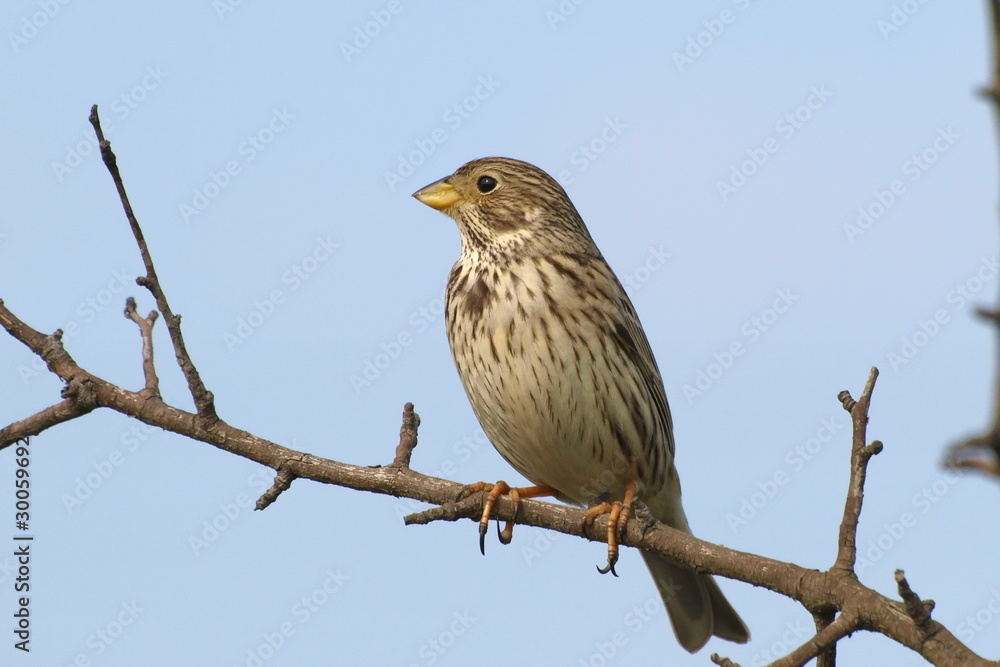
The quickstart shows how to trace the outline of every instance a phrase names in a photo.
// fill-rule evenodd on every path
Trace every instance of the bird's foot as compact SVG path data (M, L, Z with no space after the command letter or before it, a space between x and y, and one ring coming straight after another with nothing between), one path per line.
M608 558L607 565L603 568L597 567L598 571L602 574L610 573L617 577L615 566L619 558L619 540L629 519L635 499L636 483L631 481L626 484L624 501L602 502L587 509L584 516L583 524L585 528L589 528L597 517L608 513L607 528Z
M479 526L480 544L481 553L485 554L485 537L488 531L488 524L491 517L493 507L500 495L508 495L514 503L514 512L511 519L505 523L504 530L500 530L498 520L498 537L500 542L505 545L511 542L514 523L516 519L521 499L549 496L555 495L555 490L548 486L542 485L527 487L511 487L505 482L501 480L493 484L486 482L479 482L468 485L462 490L459 500L477 492L488 491L484 504Z

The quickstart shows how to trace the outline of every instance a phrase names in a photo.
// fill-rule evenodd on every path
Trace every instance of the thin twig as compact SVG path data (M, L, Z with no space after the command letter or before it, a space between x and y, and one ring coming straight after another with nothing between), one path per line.
M1000 311L983 308L978 308L975 312L978 316L992 321L996 323L1000 323Z
M145 382L145 392L151 396L159 397L158 380L154 365L152 335L153 326L158 317L158 312L153 310L145 319L136 312L136 300L132 297L127 297L124 313L125 317L136 323L140 330L142 339L142 363Z
M218 418L215 407L213 394L207 390L186 348L180 326L181 317L172 312L162 289L145 239L129 201L117 163L117 159L104 135L99 118L97 105L93 105L89 119L97 136L103 160L113 179L131 229L138 245L146 271L146 275L137 279L137 284L146 287L155 298L158 310L163 314L174 349L177 361L186 379L199 416L209 422L215 422Z
M1000 477L1000 457L997 453L1000 449L1000 434L995 431L991 431L987 434L972 437L951 446L943 464L946 468L975 470L993 477Z
M836 663L836 653L838 637L835 641L831 642L816 655L816 667L835 667ZM832 609L825 609L827 610L813 612L813 617L818 636L833 623L836 617L836 612Z
M81 406L75 400L67 398L60 402L24 419L15 422L0 430L0 445L5 446L31 436L37 435L49 428L84 415L95 409Z
M294 473L287 467L282 467L278 471L271 487L262 494L255 506L255 510L264 510L277 499L279 495L289 488L296 477Z
M971 438L949 447L945 460L945 467L972 469L980 471L994 477L1000 476L1000 366L994 372L993 418L992 424L984 435ZM981 94L991 101L1000 138L1000 0L989 0L989 4L993 53L993 79L989 86L980 90ZM995 326L997 337L997 348L1000 353L1000 308L988 309L979 307L976 314L991 321ZM981 443L974 447L973 442ZM971 450L974 456L968 456Z
M412 453L417 444L420 420L419 415L414 412L414 405L408 401L404 406L402 424L400 430L400 439L395 451L395 457L392 466L409 468Z
M1000 0L990 0L991 31L993 43L993 78L991 99L993 104L996 120L1000 124ZM993 454L994 459L1000 468L1000 424L1000 368L996 372L994 393L993 412L993 424L990 431L993 436L992 440ZM1000 307L993 311L994 316L993 320L996 325L998 351L1000 351L1000 318L995 315L1000 311Z
M859 625L857 619L846 614L841 614L831 623L827 625L808 641L787 655L770 663L766 667L802 667L812 659L829 650L834 648L839 640L858 629ZM821 667L819 659L816 667Z
M922 601L919 597L911 588L906 578L903 570L897 569L895 575L899 594L902 599L907 613L914 622L923 637L928 637L933 630L931 616L931 611L934 606L933 601Z
M883 448L880 442L873 442L871 446L866 446L867 423L871 397L878 374L877 368L873 367L859 399L855 403L847 392L841 392L838 396L844 406L851 414L853 429L849 485L842 522L840 526L837 558L831 570L853 573L856 560L856 534L862 506L868 461Z

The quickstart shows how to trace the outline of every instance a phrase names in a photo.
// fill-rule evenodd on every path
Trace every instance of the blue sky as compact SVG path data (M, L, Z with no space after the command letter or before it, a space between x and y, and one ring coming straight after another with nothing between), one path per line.
M918 594L937 601L934 616L984 656L1000 655L996 610L1000 580L989 556L999 548L996 483L940 469L944 448L987 423L995 359L992 332L970 314L997 294L996 143L990 108L974 94L990 75L984 3L853 2L817 5L730 0L698 4L518 3L303 2L69 3L17 0L5 11L0 84L4 88L0 298L37 330L67 330L66 347L87 370L129 389L141 387L140 337L120 311L131 294L146 313L153 300L132 282L142 265L86 119L96 102L172 306L182 315L189 348L226 421L289 447L354 464L391 462L404 402L413 401L423 420L413 467L463 482L519 478L486 441L468 405L446 346L440 299L460 242L453 222L411 199L410 193L478 156L503 155L533 162L560 179L633 298L662 370L676 425L677 457L690 522L701 538L819 569L832 564L847 481L850 423L835 398L842 388L859 394L871 365L880 367L869 433L886 444L872 465L859 537L862 581L894 596L893 569L903 567ZM32 440L34 633L29 657L0 644L4 664L180 665L316 665L369 663L390 665L541 664L706 664L716 650L747 666L764 664L808 638L811 619L796 603L735 581L721 584L754 633L744 648L715 641L694 658L679 649L639 555L627 549L615 579L596 575L601 546L520 526L507 548L490 539L482 557L473 523L404 527L400 517L422 505L299 481L264 513L249 510L272 476L271 470L103 410ZM57 401L60 383L13 340L0 336L0 422L17 420ZM844 664L923 665L919 655L861 632L839 646ZM161 322L155 331L164 399L192 407ZM0 510L14 520L14 455L0 454ZM0 611L14 613L10 556L0 559Z

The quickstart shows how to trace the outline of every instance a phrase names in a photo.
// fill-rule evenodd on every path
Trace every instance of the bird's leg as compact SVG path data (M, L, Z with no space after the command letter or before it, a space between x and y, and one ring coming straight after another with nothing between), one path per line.
M498 530L499 539L502 544L509 544L512 539L512 532L521 500L531 498L556 495L555 489L545 485L541 485L529 487L511 487L505 482L501 480L493 484L486 482L480 482L467 485L461 495L461 499L479 491L489 491L485 501L479 527L481 552L485 555L485 537L488 530L488 525L494 504L499 496L507 494L514 503L514 512L511 520L507 521L502 531Z
M636 484L633 480L626 483L624 501L604 502L587 509L584 516L584 526L589 527L598 516L608 513L607 530L608 554L608 562L605 568L598 567L598 571L603 574L611 573L617 577L615 566L619 557L619 538L626 525L630 515L635 498L636 490Z

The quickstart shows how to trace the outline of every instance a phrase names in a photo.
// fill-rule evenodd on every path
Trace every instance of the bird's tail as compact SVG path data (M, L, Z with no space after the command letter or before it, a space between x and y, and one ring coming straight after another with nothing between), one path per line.
M746 643L749 639L749 630L725 597L715 581L710 575L698 573L693 569L657 555L643 552L642 556L653 577L664 603L678 642L691 654L702 648L711 636L717 636L723 639L739 643Z

